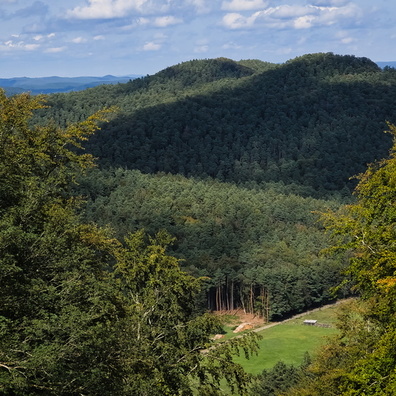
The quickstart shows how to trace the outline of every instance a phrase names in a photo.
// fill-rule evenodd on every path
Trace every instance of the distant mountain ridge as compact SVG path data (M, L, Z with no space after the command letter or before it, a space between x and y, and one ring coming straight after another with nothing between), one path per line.
M34 78L28 77L0 78L0 87L5 89L8 94L16 94L29 91L33 94L65 93L75 91L79 91L105 84L110 84L125 83L131 80L142 77L142 75L132 74L131 75L121 76L108 75L102 76L88 76L66 77L57 76L39 77ZM238 62L240 66L239 74L247 73L248 68L255 68L259 67L265 70L275 65L267 62L247 60ZM389 67L396 68L396 61L383 61L379 62L375 62L380 68ZM171 67L159 72L158 74L165 74L176 67ZM218 58L225 60L225 58ZM243 69L245 65L245 71Z
M32 78L27 77L5 78L0 78L0 87L4 88L8 94L14 94L28 91L34 94L44 93L42 94L69 92L74 91L78 91L104 84L111 84L124 83L141 76L137 75L119 76L107 75L100 77L89 76L73 77L62 77L56 76Z
M383 68L387 66L389 67L396 68L396 61L383 61L379 62L376 62L379 67Z

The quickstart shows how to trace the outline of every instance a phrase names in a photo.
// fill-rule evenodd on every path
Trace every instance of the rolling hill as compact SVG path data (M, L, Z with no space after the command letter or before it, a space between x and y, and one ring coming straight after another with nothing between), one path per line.
M299 186L300 193L325 195L329 192L350 189L355 185L350 177L363 171L368 163L385 156L391 144L391 137L383 133L387 121L396 122L395 69L383 70L369 59L321 53L306 55L279 65L253 60L235 62L224 58L191 61L170 67L156 74L114 86L102 86L74 93L50 95L49 100L51 111L45 113L61 124L82 119L100 108L116 105L120 110L110 123L103 126L103 130L88 143L87 149L100 159L100 165L106 167L117 166L138 169L146 173L163 172L198 177L210 177L225 181L243 183L281 182Z

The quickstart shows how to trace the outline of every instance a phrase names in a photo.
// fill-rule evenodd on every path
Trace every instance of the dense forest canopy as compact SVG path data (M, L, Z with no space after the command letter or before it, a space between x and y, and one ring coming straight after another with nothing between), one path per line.
M255 343L244 338L212 349L211 335L219 330L219 322L204 311L240 309L277 320L351 293L350 285L369 302L344 313L340 335L307 370L304 365L297 370L281 364L262 375L261 392L282 372L294 376L281 391L301 381L289 394L303 395L332 394L334 388L353 396L381 388L395 362L390 346L394 337L393 158L371 166L355 180L350 178L366 169L367 164L386 156L393 138L382 131L396 120L396 70L390 67L382 69L367 58L320 53L302 56L279 65L255 60L234 61L226 58L193 60L123 84L101 86L78 92L48 95L34 98L26 94L8 98L0 91L0 281L0 394L87 394L219 394L222 377L242 393L247 392L249 379L240 367L232 362L232 351L253 352ZM335 250L346 254L322 255L333 245L317 213L329 213L328 222L341 238ZM356 198L349 194L357 183ZM99 167L91 170L96 156Z
M84 214L86 220L112 226L121 237L142 227L152 234L163 228L176 237L171 253L182 260L182 266L194 275L209 277L206 293L201 302L202 308L221 309L241 306L248 311L263 313L269 318L282 317L331 300L329 289L340 281L343 262L322 257L320 251L328 246L328 241L313 212L335 207L348 197L355 182L349 178L364 169L367 163L384 156L391 143L390 137L382 132L386 121L396 119L394 92L396 74L392 68L381 69L369 59L321 53L302 56L280 65L254 60L235 61L223 58L190 61L167 68L156 74L113 86L102 86L80 92L51 95L48 99L49 108L33 120L39 124L49 118L62 125L79 120L104 107L114 106L118 109L112 119L86 145L88 151L98 158L100 169L81 182L78 192L89 198Z
M368 163L385 156L391 144L390 137L382 133L386 126L385 121L396 122L395 90L396 74L392 68L381 69L367 58L320 53L302 56L280 65L251 60L237 62L223 58L191 61L170 67L156 74L114 86L103 86L77 93L53 95L49 98L50 109L44 115L63 125L83 118L104 106L116 106L120 109L116 117L87 144L87 149L100 159L101 166L118 166L141 170L145 173L163 172L198 177L210 177L238 183L279 181L301 185L306 194L323 196L328 192L354 187L350 177L363 171Z
M251 189L213 180L197 180L165 174L145 175L138 171L116 170L96 170L79 182L78 192L89 199L84 214L85 221L94 221L101 225L111 224L120 237L142 227L150 233L165 229L177 238L170 252L182 260L181 265L193 275L209 277L205 308L214 309L233 309L242 306L248 311L263 314L262 298L264 294L270 299L269 317L274 319L334 300L328 289L342 281L340 271L343 264L321 256L320 251L328 247L328 239L318 221L318 215L312 212L338 208L339 202L335 200L320 200L283 192L286 187L268 183L265 189Z

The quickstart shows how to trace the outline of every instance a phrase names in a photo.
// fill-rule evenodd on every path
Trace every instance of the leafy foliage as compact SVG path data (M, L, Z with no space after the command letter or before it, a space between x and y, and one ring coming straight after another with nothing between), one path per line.
M270 370L264 370L261 375L257 376L256 381L253 386L251 392L252 395L263 396L274 396L279 395L288 390L298 382L302 374L302 372L311 362L311 358L307 352L304 357L304 361L300 367L285 364L284 362L280 361Z
M199 281L181 271L177 259L166 254L165 249L171 238L163 232L148 240L142 231L128 236L124 245L113 237L111 230L82 222L76 212L81 200L71 194L71 183L94 163L90 154L78 154L70 147L77 147L97 129L97 123L104 120L105 112L98 113L86 120L63 129L53 125L29 127L29 119L33 111L43 107L42 98L25 95L8 98L0 91L0 284L0 393L6 395L98 395L137 395L192 394L193 390L204 388L217 395L220 391L219 380L224 377L243 394L248 380L240 366L232 362L232 352L243 346L248 353L255 349L254 336L211 350L210 335L217 331L218 323L213 317L196 314L194 301L199 289ZM202 350L209 350L206 356Z
M340 334L323 351L319 359L310 368L308 377L297 390L293 391L291 395L332 395L336 394L351 395L394 395L396 390L396 379L395 375L396 357L394 347L396 328L395 316L396 308L395 304L396 288L395 276L394 213L395 188L394 181L396 158L394 145L388 158L369 166L366 172L359 176L359 183L356 189L357 203L347 207L340 214L328 213L325 217L329 229L333 231L336 241L336 250L346 251L350 256L350 263L347 272L353 281L357 290L362 294L363 301L351 307L341 316L339 322ZM395 137L396 127L389 124L389 130Z
M0 125L1 141L0 168L1 179L0 264L1 300L0 315L2 325L0 347L1 374L0 389L5 394L33 394L42 392L62 394L72 394L87 389L108 389L103 377L118 376L116 367L110 361L115 360L113 354L107 356L107 365L104 361L113 341L107 321L115 314L108 303L108 287L101 280L109 276L104 270L105 263L111 256L116 243L95 227L85 227L79 224L74 213L77 202L67 194L66 187L75 178L77 170L83 170L92 165L92 158L89 154L79 155L68 149L67 144L76 146L96 129L96 121L102 115L94 116L86 121L63 130L53 126L29 128L28 120L33 110L42 107L42 98L33 98L23 95L7 99L2 92L0 97L1 115Z

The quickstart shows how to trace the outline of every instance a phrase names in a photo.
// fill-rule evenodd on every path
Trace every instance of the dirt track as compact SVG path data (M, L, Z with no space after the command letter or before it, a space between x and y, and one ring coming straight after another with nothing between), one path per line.
M258 332L286 322L305 316L328 307L339 305L351 299L343 299L345 300L340 300L334 303L325 305L315 309L298 314L290 318L286 319L282 321L269 323L269 324L255 328L253 331Z

